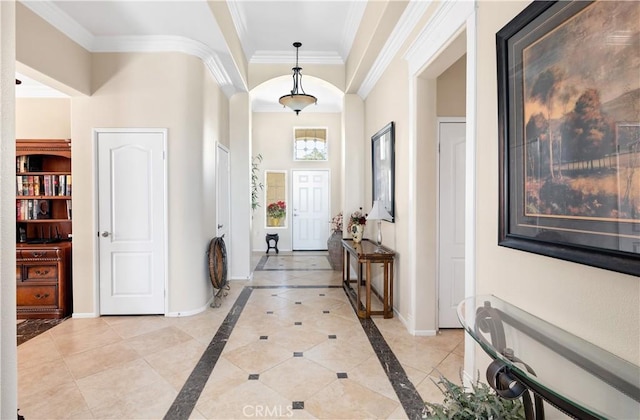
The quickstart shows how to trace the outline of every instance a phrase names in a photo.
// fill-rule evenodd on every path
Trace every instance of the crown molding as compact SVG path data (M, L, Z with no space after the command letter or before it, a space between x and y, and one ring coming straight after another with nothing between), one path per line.
M59 30L64 34L87 50L92 52L94 36L63 11L51 1L47 0L37 0L35 1L21 1L21 3L44 20Z
M96 37L87 31L49 0L40 0L36 1L28 1L23 3L35 13L87 50L93 52L179 52L199 57L203 62L210 73L227 97L239 91L243 91L243 86L235 86L217 54L204 44L188 38L177 36L131 36L109 37Z
M455 1L449 0L443 2L407 51L404 57L409 64L409 74L414 75L431 60L437 54L438 50L464 26L468 17L472 14L476 7L475 1Z
M242 46L247 45L249 40L247 26L244 16L238 6L238 2L234 1L227 1L226 3L230 13L232 21L236 30L236 32ZM253 46L248 46L248 50L253 50ZM248 55L248 51L244 51L245 54Z
M295 54L291 50L283 51L277 51L261 50L254 53L250 60L250 64L295 64ZM299 53L299 65L309 64L338 65L343 65L344 63L342 56L336 52L307 51Z
M357 93L362 99L366 98L385 71L422 17L432 2L431 0L426 1L420 0L411 0L394 28L369 72L360 87Z
M359 27L366 8L367 3L362 1L356 1L351 3L348 12L347 10L346 24L343 31L340 49L340 54L345 62L348 57Z

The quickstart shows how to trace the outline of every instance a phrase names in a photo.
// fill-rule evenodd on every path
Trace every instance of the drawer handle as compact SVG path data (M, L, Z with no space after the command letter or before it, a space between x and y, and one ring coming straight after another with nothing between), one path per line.
M33 296L37 299L44 299L49 297L49 294L47 293L43 294L45 295L37 294Z
M43 252L32 252L33 257L38 258L43 256L46 254Z
M37 275L42 276L43 276L49 273L51 271L47 269L45 270L40 270L36 269L35 272Z

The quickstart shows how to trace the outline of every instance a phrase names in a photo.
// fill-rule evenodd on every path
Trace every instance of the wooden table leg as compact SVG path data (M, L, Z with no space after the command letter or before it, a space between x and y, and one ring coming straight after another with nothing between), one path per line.
M392 318L393 316L393 305L394 275L394 264L392 259L389 264L389 312L388 317L386 313L385 313L384 317L387 318Z
M365 278L366 284L366 318L370 318L371 314L371 263L367 260L366 267L366 280Z
M388 285L389 277L389 265L386 261L383 264L383 313L385 318L387 318L389 307L389 289Z

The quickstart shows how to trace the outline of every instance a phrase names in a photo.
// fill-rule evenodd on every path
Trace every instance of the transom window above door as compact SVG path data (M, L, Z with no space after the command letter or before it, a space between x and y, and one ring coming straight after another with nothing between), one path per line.
M328 161L327 134L327 128L294 128L294 160L298 161L302 160L307 161Z

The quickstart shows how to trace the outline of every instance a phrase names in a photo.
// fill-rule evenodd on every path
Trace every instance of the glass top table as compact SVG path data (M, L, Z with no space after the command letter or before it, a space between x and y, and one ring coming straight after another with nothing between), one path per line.
M614 419L640 419L640 367L635 365L518 308L492 295L469 297L460 303L457 310L459 319L467 332L494 361L487 371L487 381L499 394L504 393L507 398L517 398L514 394L519 386L524 387L568 414L577 418ZM544 418L544 413L528 414L527 418Z

